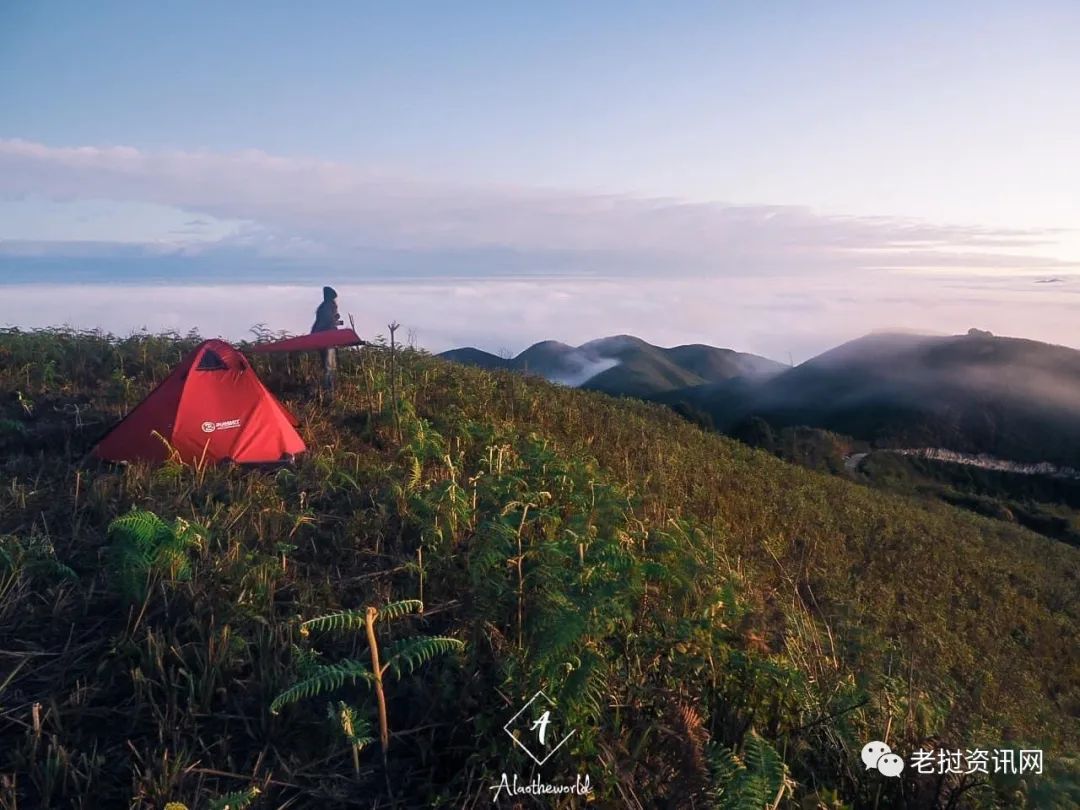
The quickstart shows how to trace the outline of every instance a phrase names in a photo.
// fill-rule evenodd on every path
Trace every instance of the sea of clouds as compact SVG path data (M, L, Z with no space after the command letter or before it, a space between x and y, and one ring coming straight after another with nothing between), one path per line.
M798 363L845 340L876 330L892 328L941 333L961 333L974 326L1005 334L1077 346L1076 310L1080 304L1080 285L1069 280L1047 286L1023 278L973 285L963 279L936 279L919 284L939 291L938 297L910 293L911 284L901 277L863 290L849 289L842 280L799 289L780 279L774 289L751 280L653 279L450 279L335 283L342 312L353 317L362 336L386 335L391 320L403 324L399 336L433 352L470 345L500 354L515 354L541 339L556 339L575 345L609 334L634 334L659 345L706 343ZM256 324L297 334L309 330L321 293L320 283L300 284L32 284L0 285L0 326L98 328L121 335L145 329L150 331L198 329L203 335L243 339Z

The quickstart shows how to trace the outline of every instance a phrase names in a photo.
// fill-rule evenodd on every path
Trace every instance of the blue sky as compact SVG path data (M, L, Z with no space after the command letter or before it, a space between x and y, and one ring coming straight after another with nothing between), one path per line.
M618 280L620 301L656 301L655 282L674 279L712 289L737 288L753 306L781 305L793 293L801 308L783 308L783 342L802 354L876 326L952 330L981 324L1078 346L1080 337L1067 323L1080 256L1080 165L1074 144L1080 134L1080 4L1072 3L355 3L33 3L0 5L0 274L12 303L36 284L53 283L51 312L0 302L0 322L34 325L56 318L121 330L135 326L118 312L81 313L73 285L152 283L151 296L165 284L353 283L366 302L382 285L416 279L457 291L482 279L502 306L521 310L500 332L440 329L439 292L414 313L435 348L456 340L517 345L533 337L562 337L567 320L595 331L636 331L659 341L692 338L778 352L762 328L719 330L714 316L691 322L673 301L629 315L573 308ZM309 314L292 315L284 300L266 303L268 317L296 329ZM542 292L513 303L494 291L524 281ZM524 310L549 297L566 303L541 312ZM930 315L923 303L953 304ZM483 321L479 301L468 323Z

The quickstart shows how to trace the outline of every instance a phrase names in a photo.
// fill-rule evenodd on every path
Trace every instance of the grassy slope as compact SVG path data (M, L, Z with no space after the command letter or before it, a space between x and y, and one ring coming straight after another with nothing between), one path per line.
M1016 523L1040 534L1076 546L1080 546L1080 480L984 469L974 466L876 451L865 458L859 468L859 475L874 486L894 492L934 498L981 514Z
M993 746L1005 739L1046 746L1049 758L1075 744L1078 712L1078 552L1036 535L948 508L919 505L797 468L684 422L662 408L407 354L401 361L402 411L397 428L389 410L386 352L369 350L345 356L340 397L322 405L309 395L315 374L307 358L261 361L265 380L303 420L311 451L295 471L271 475L225 470L113 470L77 464L90 439L60 407L78 402L85 421L108 421L135 402L179 359L185 346L162 339L135 339L114 348L94 338L40 334L0 336L0 429L5 443L0 478L0 536L26 560L46 545L78 574L76 583L12 562L0 582L0 769L17 787L0 787L0 807L15 794L31 807L44 795L76 807L82 794L149 807L177 797L192 803L257 782L272 805L296 796L303 806L364 806L383 786L375 752L365 752L362 772L355 776L346 748L328 732L323 699L271 717L266 706L296 675L297 617L420 594L419 559L423 559L427 630L466 639L467 653L402 681L391 695L391 778L408 802L453 803L488 796L487 781L504 769L528 770L503 743L499 726L531 689L550 688L581 733L559 772L589 771L610 802L678 805L723 781L715 745L745 753L754 730L783 750L795 785L785 794L870 805L883 788L860 773L858 747L887 728L898 751L935 739L953 747ZM188 582L158 585L144 604L124 605L110 582L105 526L133 504L203 523L211 533ZM934 788L911 777L883 787L896 807ZM330 659L364 646L318 639ZM994 800L991 791L970 791L964 800ZM362 690L344 691L368 707ZM520 555L526 576L513 575Z

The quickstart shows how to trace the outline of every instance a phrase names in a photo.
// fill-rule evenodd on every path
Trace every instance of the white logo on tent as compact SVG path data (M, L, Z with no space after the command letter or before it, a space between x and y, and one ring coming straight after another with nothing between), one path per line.
M234 419L218 422L207 421L202 423L201 428L204 433L213 433L218 430L226 430L239 428L241 425L241 419Z

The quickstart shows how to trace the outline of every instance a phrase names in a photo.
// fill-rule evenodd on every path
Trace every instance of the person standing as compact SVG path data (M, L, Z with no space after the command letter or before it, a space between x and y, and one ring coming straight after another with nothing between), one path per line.
M332 287L326 286L323 290L323 302L317 307L315 321L311 330L312 334L325 331L333 331L343 324L339 311L337 301L337 293ZM336 349L328 348L320 351L324 370L323 387L328 390L333 390L336 376Z

